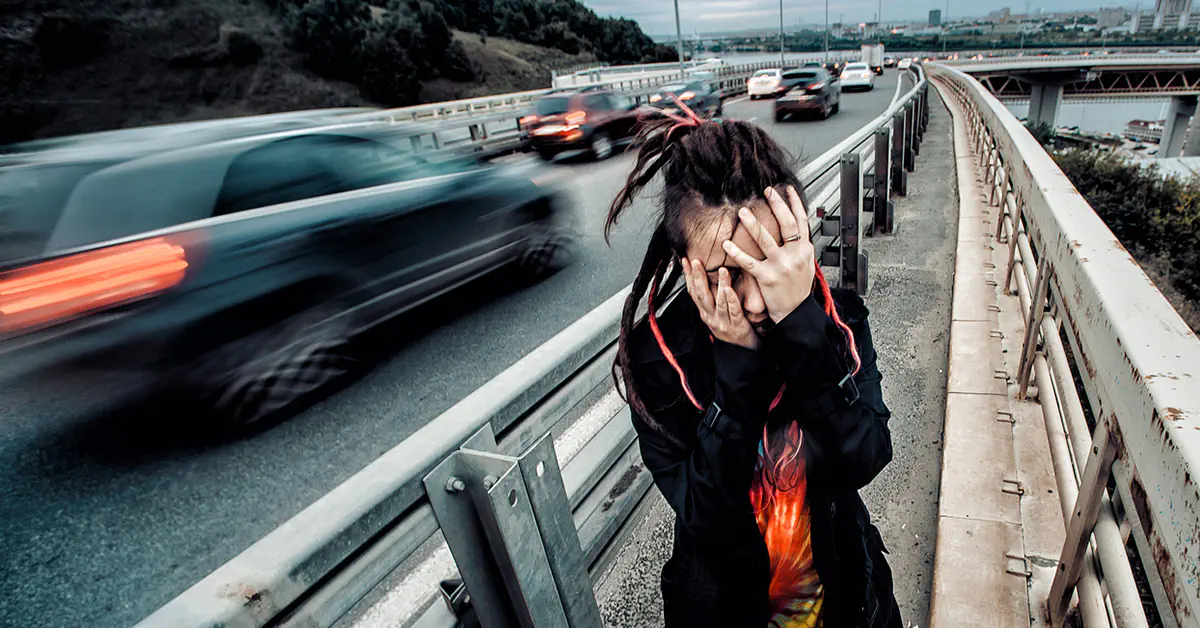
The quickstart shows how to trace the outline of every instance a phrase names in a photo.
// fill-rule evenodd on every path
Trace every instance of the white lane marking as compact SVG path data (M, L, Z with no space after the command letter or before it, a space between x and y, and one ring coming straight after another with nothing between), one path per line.
M732 100L726 101L725 104L736 104L748 100L750 96L743 96Z
M425 607L429 599L436 595L439 581L457 576L457 569L449 549L443 541L430 556L413 568L403 580L374 604L353 624L353 628L392 628L405 623ZM560 467L566 466L625 404L614 387L587 409L579 419L554 440Z
M757 117L752 117L748 119L747 122L753 122L757 120Z

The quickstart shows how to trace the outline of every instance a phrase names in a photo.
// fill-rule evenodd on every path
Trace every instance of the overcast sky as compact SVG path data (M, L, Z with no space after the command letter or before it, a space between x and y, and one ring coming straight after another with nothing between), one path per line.
M686 33L731 30L778 26L779 4L778 0L679 0L681 28ZM621 16L637 20L648 34L674 34L674 0L582 0L602 16ZM914 19L924 20L930 8L946 10L946 0L884 0L883 17L885 21ZM845 22L872 21L879 7L879 0L829 0L830 21L837 22L841 13ZM1024 12L1025 0L950 0L949 17L977 16L1007 6L1015 13ZM790 26L798 25L802 18L806 24L824 24L824 2L817 0L784 0L784 21ZM1047 11L1092 9L1125 5L1133 7L1135 1L1089 0L1039 0L1029 2L1032 11L1042 8ZM1152 8L1154 0L1143 0L1142 4Z

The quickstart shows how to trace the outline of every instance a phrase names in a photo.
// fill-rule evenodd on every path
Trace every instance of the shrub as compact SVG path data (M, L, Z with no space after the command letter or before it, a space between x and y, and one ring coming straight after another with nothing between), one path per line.
M1054 157L1059 166L1124 246L1142 261L1158 260L1167 264L1170 283L1188 299L1200 301L1200 179L1182 180L1163 177L1156 167L1143 167L1116 154L1096 151L1069 150L1056 153Z
M306 63L312 71L329 78L357 82L360 47L368 37L372 20L370 8L363 0L311 0L306 4L289 12L285 25L291 46L306 55Z

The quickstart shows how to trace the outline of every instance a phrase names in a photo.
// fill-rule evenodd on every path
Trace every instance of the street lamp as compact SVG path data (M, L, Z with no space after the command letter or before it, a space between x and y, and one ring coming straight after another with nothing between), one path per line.
M781 70L785 64L784 58L785 56L784 29L783 4L783 0L780 0L779 4L780 26L780 57L781 61L780 65Z
M830 28L829 17L829 0L825 0L825 22L824 45L824 65L828 66L829 44L829 32Z
M681 33L679 7L678 0L674 0L675 17L677 36L677 51L679 63L680 77L682 81L685 77L685 65L683 49L683 45Z
M942 50L944 56L946 52L947 42L949 31L948 17L949 11L949 0L946 0L946 5L945 12L942 18L943 29L944 31L942 38Z

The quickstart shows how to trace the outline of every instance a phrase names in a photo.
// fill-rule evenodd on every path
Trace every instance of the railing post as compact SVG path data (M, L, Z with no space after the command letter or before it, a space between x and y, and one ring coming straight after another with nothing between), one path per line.
M478 431L423 478L426 494L470 596L471 604L483 626L567 626L579 628L601 625L601 620L572 516L551 436L547 434L520 457L500 455L489 423Z
M860 202L862 195L860 164L860 156L856 153L845 153L841 159L841 169L840 192L841 205L839 213L840 229L840 242L839 251L841 275L840 287L851 289L860 294L865 294L867 290L867 257L865 252L860 250L861 231Z
M906 120L904 112L899 111L894 114L892 124L892 142L890 163L892 174L891 182L893 192L901 196L907 196L907 172L904 167Z
M905 169L909 172L915 172L915 163L916 151L914 147L916 142L916 121L915 108L913 103L910 99L905 108L906 123L906 140L904 162Z
M869 208L873 213L873 233L892 233L893 229L894 205L889 196L889 132L885 127L875 131L874 152L875 157L874 168L874 175L872 181L872 195Z

